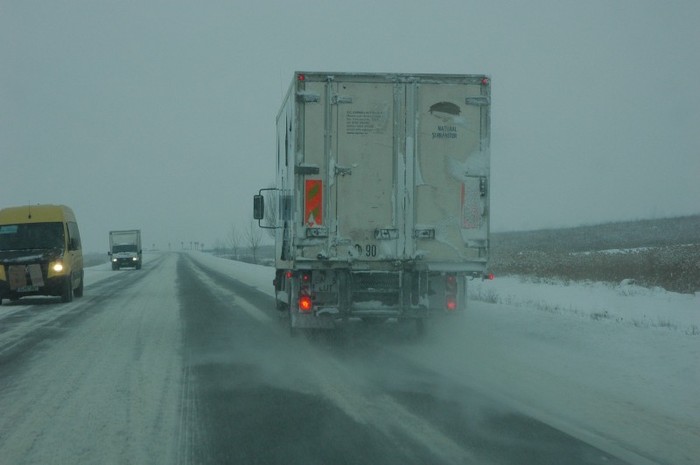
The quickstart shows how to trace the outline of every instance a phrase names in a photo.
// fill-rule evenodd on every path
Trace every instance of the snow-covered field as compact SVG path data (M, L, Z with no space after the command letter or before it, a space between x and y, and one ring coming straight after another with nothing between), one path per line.
M502 331L489 337L499 369L477 365L464 369L464 376L474 376L527 411L549 423L610 451L618 446L639 455L626 458L632 463L648 463L700 464L700 294L688 295L669 292L659 288L649 289L626 283L618 285L547 281L534 282L516 277L506 277L488 281L472 281L470 296L489 303L471 302L474 312L467 312L470 323L485 326L495 322Z
M538 310L568 317L578 317L618 325L630 325L641 328L662 328L700 337L700 292L693 295L668 292L661 288L645 288L628 281L615 285L597 282L586 283L545 280L509 276L498 278L492 281L471 281L469 285L471 299L492 303L498 303L520 308L526 311Z

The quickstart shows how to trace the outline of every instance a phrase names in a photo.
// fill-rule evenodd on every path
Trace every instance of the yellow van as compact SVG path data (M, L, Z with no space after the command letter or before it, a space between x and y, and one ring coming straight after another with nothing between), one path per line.
M70 302L74 297L81 297L83 293L83 261L80 235L75 215L69 207L62 205L30 205L0 209L0 305L5 298L14 301L24 296L33 295L60 296L63 302Z

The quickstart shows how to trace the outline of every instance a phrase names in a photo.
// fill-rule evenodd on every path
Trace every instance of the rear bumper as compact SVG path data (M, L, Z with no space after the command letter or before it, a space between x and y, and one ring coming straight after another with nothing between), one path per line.
M131 258L126 258L120 259L122 258L118 259L114 259L113 258L112 263L117 265L120 267L136 267L141 263L140 260L134 260Z

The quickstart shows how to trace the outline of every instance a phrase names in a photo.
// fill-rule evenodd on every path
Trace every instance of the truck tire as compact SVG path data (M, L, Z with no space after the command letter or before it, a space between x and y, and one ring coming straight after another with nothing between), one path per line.
M295 328L293 325L293 307L292 303L295 298L293 291L288 293L288 301L286 305L286 313L287 315L289 335L293 338L298 336L300 332L299 328Z
M72 280L69 275L64 281L63 286L61 297L61 301L65 303L73 301L73 295Z
M281 301L277 300L276 303L276 310L280 312L288 312L289 308L289 305Z

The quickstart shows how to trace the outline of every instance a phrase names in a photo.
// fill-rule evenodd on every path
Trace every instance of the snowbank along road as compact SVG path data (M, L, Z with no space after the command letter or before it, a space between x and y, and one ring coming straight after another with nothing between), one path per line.
M683 425L684 434L674 439L675 456L633 441L645 437L645 433L611 436L610 432L570 418L571 412L542 411L496 387L505 383L524 393L549 385L550 394L577 404L582 389L530 365L526 355L502 345L531 339L530 328L496 328L476 302L459 320L437 322L424 341L415 341L410 328L391 323L369 326L353 321L344 332L291 338L269 295L246 283L245 276L223 272L202 254L170 253L148 255L142 270L108 271L108 265L91 269L84 297L65 305L52 298L27 298L0 306L0 464L78 463L133 464L471 464L558 464L691 463L698 458L688 444L698 432ZM555 391L559 387L571 389L572 397ZM606 398L599 405L619 405ZM593 394L581 399L589 407ZM645 424L629 426L644 430Z

